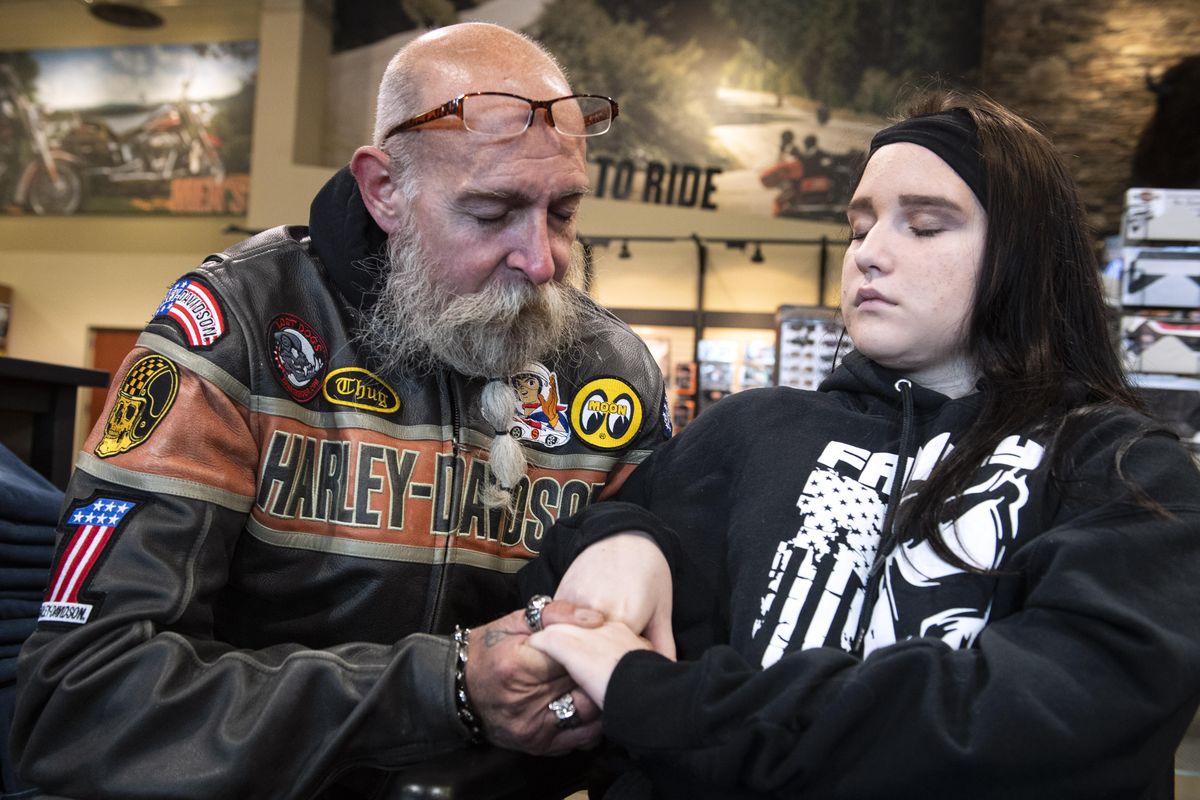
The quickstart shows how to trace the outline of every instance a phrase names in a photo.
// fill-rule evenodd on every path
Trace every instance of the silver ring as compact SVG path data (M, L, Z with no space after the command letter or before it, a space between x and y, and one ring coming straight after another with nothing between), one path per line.
M555 726L560 729L569 729L578 726L580 721L576 714L577 710L571 693L567 692L549 703L548 708L556 717Z
M543 629L542 618L542 613L544 606L551 602L552 598L546 595L535 595L529 601L525 609L524 616L526 621L532 632L538 632Z

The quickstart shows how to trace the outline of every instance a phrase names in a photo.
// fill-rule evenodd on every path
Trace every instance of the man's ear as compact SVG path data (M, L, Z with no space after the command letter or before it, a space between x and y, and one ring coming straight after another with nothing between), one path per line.
M403 208L407 201L399 186L392 180L389 168L391 159L382 149L372 146L364 146L357 149L351 159L350 166L366 208L378 226L389 235L399 226Z

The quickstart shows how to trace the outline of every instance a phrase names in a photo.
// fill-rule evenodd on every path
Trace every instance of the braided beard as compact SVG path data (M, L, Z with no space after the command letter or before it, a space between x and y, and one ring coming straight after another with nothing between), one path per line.
M400 371L418 377L445 367L468 377L494 378L512 375L528 362L546 360L567 350L577 339L585 298L573 287L582 271L582 258L576 249L563 282L553 281L537 286L525 279L509 280L489 279L476 293L454 296L438 284L439 263L426 249L411 218L388 237L386 275L378 301L364 319L358 335L376 367L384 372Z

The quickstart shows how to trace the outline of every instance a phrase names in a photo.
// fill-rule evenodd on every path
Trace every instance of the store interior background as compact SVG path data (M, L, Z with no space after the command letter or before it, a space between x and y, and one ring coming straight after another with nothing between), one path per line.
M95 332L139 330L163 297L166 287L205 256L241 239L244 231L306 221L310 197L359 144L369 140L377 81L403 35L333 54L331 42L332 0L143 0L166 21L161 28L143 30L115 27L91 18L77 0L0 0L0 50L258 39L259 67L253 129L249 202L245 216L0 216L0 283L12 289L7 356L81 367L93 367ZM584 202L580 235L608 243L594 246L593 295L652 339L669 374L695 356L694 315L701 294L707 322L704 339L736 340L739 357L732 385L738 389L746 346L770 347L775 341L775 314L781 304L834 305L844 237L841 226L744 212L684 208L594 197ZM1144 80L1195 52L1200 36L1200 16L1191 0L985 0L980 88L1041 124L1070 158L1094 227L1102 234L1117 230L1134 145L1155 107ZM91 397L82 397L77 434L79 442L96 411ZM696 234L707 242L704 286L698 286ZM826 279L822 296L821 246L778 243L789 241L817 242L824 236ZM746 241L746 247L729 247L728 239ZM629 258L618 256L628 237Z
M243 231L306 221L311 197L358 144L369 141L375 89L388 59L403 40L396 37L334 55L330 41L331 0L144 0L166 20L162 28L144 31L115 27L92 19L77 0L0 0L0 50L258 39L259 67L251 156L250 200L246 215L185 217L107 216L0 216L0 283L13 290L7 356L78 367L93 367L95 331L137 331L159 304L167 287L203 257L243 238ZM1156 106L1145 80L1200 50L1200 13L1195 0L985 0L980 89L1040 124L1068 157L1098 236L1117 233L1134 147ZM589 197L581 213L581 236L612 241L594 246L594 297L619 312L659 347L668 374L694 357L693 317L699 294L695 234L709 241L702 304L710 322L705 338L774 347L776 312L781 304L835 305L844 233L829 225L757 214L702 210ZM1179 797L1200 797L1187 774L1200 774L1200 750L1188 741L1180 755ZM828 281L822 294L819 246L775 243L781 240L817 240L827 236ZM82 440L93 400L82 394L76 440ZM746 247L726 247L725 239L746 241ZM761 242L762 260L754 259L754 242ZM618 255L627 237L630 258Z

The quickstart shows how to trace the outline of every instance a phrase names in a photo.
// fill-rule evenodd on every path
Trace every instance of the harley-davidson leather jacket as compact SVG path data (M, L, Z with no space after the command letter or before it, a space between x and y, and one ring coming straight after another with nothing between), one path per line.
M49 792L76 797L332 798L338 776L363 767L393 769L467 743L453 700L454 652L447 631L492 620L519 605L513 573L535 554L552 522L615 490L626 474L669 434L661 373L642 343L617 319L592 305L577 345L563 358L533 365L513 382L521 394L509 431L525 446L529 472L516 488L516 514L486 510L479 498L494 430L480 415L481 381L445 372L417 380L378 375L356 346L352 309L372 299L351 255L372 250L378 240L344 171L314 204L312 238L304 227L273 228L211 258L172 287L117 374L101 421L86 440L67 493L55 562L37 630L23 648L12 738L22 777Z

